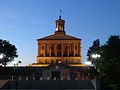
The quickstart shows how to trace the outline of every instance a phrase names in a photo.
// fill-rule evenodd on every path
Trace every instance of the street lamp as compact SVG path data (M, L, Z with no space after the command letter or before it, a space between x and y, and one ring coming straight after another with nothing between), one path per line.
M98 60L100 57L100 55L98 54L92 54L92 58L96 59L95 60L95 65L96 63L95 67L96 65L97 75L97 81L98 79Z
M91 61L85 61L85 65L90 66L92 64Z
M1 60L4 56L4 54L0 54L0 58Z
M100 55L98 54L92 54L92 58L98 59L99 57L100 59Z

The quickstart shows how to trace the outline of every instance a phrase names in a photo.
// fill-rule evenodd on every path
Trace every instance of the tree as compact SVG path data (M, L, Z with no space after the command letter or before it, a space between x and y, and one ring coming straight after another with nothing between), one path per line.
M93 45L90 47L89 48L87 53L88 59L87 57L88 61L91 61L93 65L97 66L96 59L91 56L94 54L100 54L100 42L98 38L97 40L93 41Z
M110 82L107 82L108 86L109 87L113 87L111 88L118 90L116 89L120 89L120 37L118 36L110 36L110 37L106 43L106 45L105 43L102 47L101 45L101 52L102 50L100 61L101 63L99 67L101 76L101 78L105 78L103 80L105 79L106 81L104 82L108 81Z
M8 42L8 41L0 39L0 55L2 55L2 57L0 59L0 63L4 65L6 68L7 63L13 61L15 57L18 57L17 52L17 48L13 45Z
M91 54L95 52L99 53L101 57L98 60L97 58L98 63L99 75L103 85L106 87L108 87L112 88L116 90L120 89L120 37L118 36L111 36L108 38L108 42L107 40L106 44L103 45L98 48L94 49L94 45L91 46L93 47L90 47L87 54L88 56L88 60L92 60L90 61L94 62L94 59L91 56ZM96 63L92 63L94 64Z

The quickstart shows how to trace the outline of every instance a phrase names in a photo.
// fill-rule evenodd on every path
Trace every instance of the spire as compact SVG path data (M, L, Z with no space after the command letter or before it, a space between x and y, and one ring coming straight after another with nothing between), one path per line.
M60 9L59 21L60 19L61 21L61 18L62 10Z
M64 28L65 29L64 27L65 23L65 21L61 19L61 16L62 10L60 9L59 19L57 20L56 21L56 29L55 34L65 34Z

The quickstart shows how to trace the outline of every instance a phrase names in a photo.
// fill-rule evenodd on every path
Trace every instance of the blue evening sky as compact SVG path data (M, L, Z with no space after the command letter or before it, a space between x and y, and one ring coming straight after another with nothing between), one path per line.
M120 35L120 0L0 0L0 38L6 40L10 41L10 43L15 45L17 48L18 53L19 57L14 60L20 60L22 61L22 65L26 65L37 62L36 61L37 51L37 43L36 39L53 34L54 34L55 28L55 20L58 19L59 14L59 10L62 9L62 17L66 22L65 29L68 35L74 36L79 38L82 39L82 48L83 64L87 57L86 55L87 51L87 50L92 44L93 41L100 38L101 44L104 44L110 35Z

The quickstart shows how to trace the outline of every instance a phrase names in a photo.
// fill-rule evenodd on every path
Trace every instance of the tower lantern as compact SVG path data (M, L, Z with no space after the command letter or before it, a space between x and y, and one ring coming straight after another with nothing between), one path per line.
M66 32L65 32L65 27L64 27L65 26L65 21L61 19L61 13L60 13L60 15L58 20L56 20L56 31L55 31L55 34L65 34ZM60 11L61 12L61 11Z

